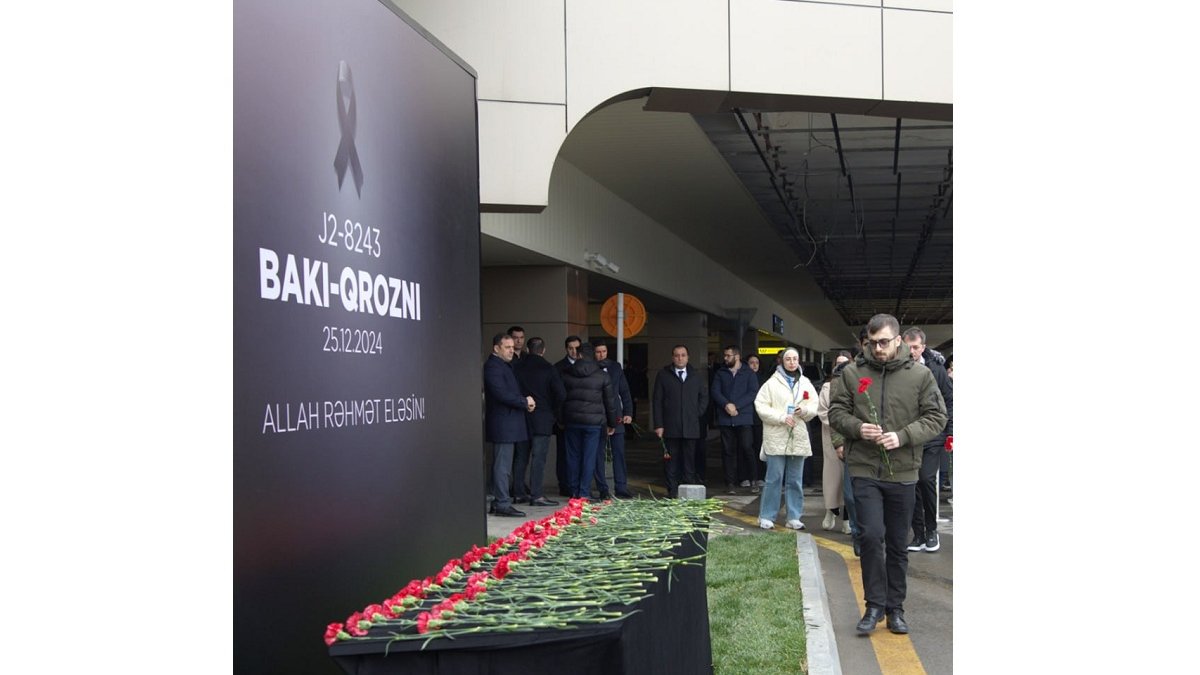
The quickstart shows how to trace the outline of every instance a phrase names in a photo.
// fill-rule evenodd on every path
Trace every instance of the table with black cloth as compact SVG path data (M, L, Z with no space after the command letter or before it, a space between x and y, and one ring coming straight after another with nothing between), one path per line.
M713 673L705 577L705 557L693 563L679 565L657 572L657 582L647 585L650 595L631 607L605 608L636 612L617 621L568 629L482 634L458 637L391 641L384 630L371 629L367 640L342 641L330 647L330 654L346 673L353 675L374 675L398 673L425 675L532 675L561 673L606 675L619 674L704 674ZM676 560L696 556L706 549L707 536L703 531L695 531L672 550Z

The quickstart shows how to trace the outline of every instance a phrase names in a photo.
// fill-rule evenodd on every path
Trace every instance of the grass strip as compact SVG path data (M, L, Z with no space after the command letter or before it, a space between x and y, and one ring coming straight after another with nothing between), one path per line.
M718 535L709 539L709 553L706 572L712 648L715 675L730 675L752 673L758 675L806 673L805 630L795 537L775 534Z

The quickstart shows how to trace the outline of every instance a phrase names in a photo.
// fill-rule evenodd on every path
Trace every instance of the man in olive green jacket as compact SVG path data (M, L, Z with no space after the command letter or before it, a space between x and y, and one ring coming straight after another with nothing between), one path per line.
M908 633L902 605L906 596L907 547L915 498L915 486L922 460L924 442L937 436L948 422L946 407L931 371L913 360L907 348L902 349L899 322L889 314L877 314L868 322L864 352L840 372L839 386L832 387L828 418L831 427L845 437L845 459L851 476L856 510L861 532L861 565L866 611L856 628L861 635L871 632L885 615L888 629L895 633Z

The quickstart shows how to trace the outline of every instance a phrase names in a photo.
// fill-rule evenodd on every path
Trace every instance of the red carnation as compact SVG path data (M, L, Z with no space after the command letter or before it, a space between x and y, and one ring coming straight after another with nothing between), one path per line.
M429 629L428 624L431 618L431 614L428 612L422 612L417 618L417 625L418 633L423 634L427 633Z
M953 452L953 436L949 435L946 439L944 445L944 449L949 452Z
M808 390L804 390L803 393L802 400L809 400L810 396Z
M360 622L369 624L369 620L363 616L361 612L355 612L347 618L345 625L345 629L350 635L362 637L367 635L367 629L361 627Z
M340 634L343 634L344 623L330 623L325 632L324 639L327 646L330 646L340 638Z
M362 612L362 613L367 620L376 621L375 616L377 613L387 619L389 612L383 605L377 604L373 604L366 607Z
M869 388L873 382L872 378L864 377L859 380L859 384L858 393L866 393Z
M509 574L509 559L503 559L494 567L492 574L496 579L503 579Z

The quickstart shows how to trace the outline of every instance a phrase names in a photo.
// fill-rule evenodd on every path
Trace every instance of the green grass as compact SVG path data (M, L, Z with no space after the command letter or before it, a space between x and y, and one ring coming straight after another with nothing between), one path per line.
M795 537L764 533L760 534L718 536L710 539L706 569L714 671L716 675L755 674L793 674L806 672L805 630Z

